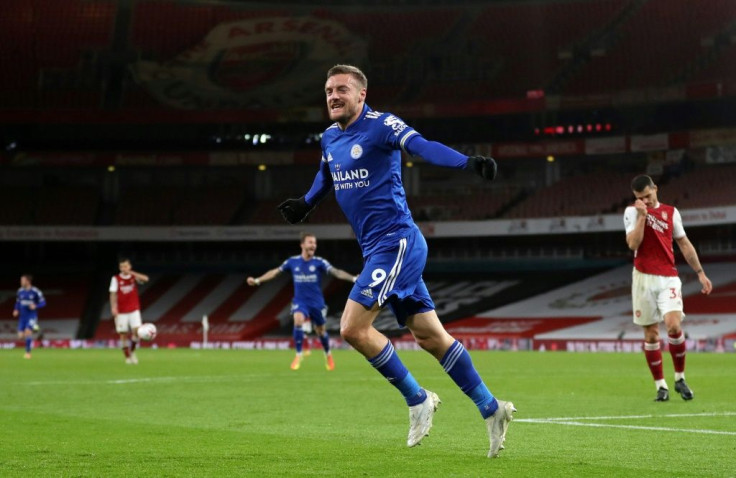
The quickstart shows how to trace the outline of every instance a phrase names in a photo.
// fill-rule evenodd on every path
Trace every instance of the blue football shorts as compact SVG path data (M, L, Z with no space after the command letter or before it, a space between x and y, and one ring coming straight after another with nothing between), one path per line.
M422 277L427 257L427 243L418 228L413 228L407 236L396 240L396 246L392 249L374 254L366 259L364 267L350 293L349 298L370 309L376 302L382 308L388 305L401 326L405 326L407 319L413 315L434 310L435 306L430 296Z
M326 321L327 306L314 306L300 302L292 302L291 313L293 316L296 312L300 312L311 321L313 325L320 326L324 325Z
M26 330L33 330L36 325L37 321L37 316L32 318L20 318L18 322L18 332L23 332Z

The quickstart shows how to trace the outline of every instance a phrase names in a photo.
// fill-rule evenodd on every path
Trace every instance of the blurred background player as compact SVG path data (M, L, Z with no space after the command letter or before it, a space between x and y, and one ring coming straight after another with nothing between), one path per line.
M149 281L149 276L133 271L129 258L120 258L119 263L119 269L120 273L113 276L109 287L111 311L114 318L116 330L120 335L121 346L124 354L126 364L137 364L138 362L135 352L138 342L137 331L142 322L140 310L140 303L138 291L138 284L143 284Z
M38 330L38 315L37 310L45 306L46 302L42 292L36 287L32 285L32 275L25 274L20 277L20 287L17 292L15 306L13 312L13 317L19 318L18 327L18 338L25 338L25 350L24 359L30 359L33 342L32 333Z
M336 278L354 283L357 277L334 267L326 260L315 255L317 247L317 239L312 233L301 233L301 254L293 256L284 261L281 266L270 270L257 278L247 277L247 283L251 286L258 286L277 277L283 272L291 273L294 285L294 296L291 309L294 322L293 335L296 351L296 355L291 364L291 370L299 370L303 356L302 350L304 339L304 332L303 327L306 319L309 318L316 334L321 342L325 353L326 365L327 370L334 370L334 360L330 351L329 338L325 325L327 308L325 303L321 285L325 274L329 273Z
M487 457L497 457L515 409L513 403L497 400L491 393L477 372L466 349L445 330L435 311L435 307L422 277L428 253L426 241L412 218L401 179L401 150L440 166L471 170L489 182L496 177L496 162L490 157L464 155L440 143L427 140L396 116L371 110L365 102L368 80L361 70L351 65L336 65L328 71L325 85L326 103L330 119L336 122L323 133L321 164L311 188L304 197L284 201L279 208L286 221L293 224L303 221L329 192L334 190L337 201L351 225L363 253L364 267L351 292L341 319L341 333L344 339L363 355L375 369L399 390L409 407L410 426L407 442L408 447L416 446L429 434L434 414L440 402L438 395L422 388L401 361L388 338L372 325L382 308L389 306L400 325L408 327L419 345L434 356L457 385L475 404L486 423L490 446Z
M673 246L673 238L677 243L686 261L696 273L702 286L701 293L708 295L712 290L712 284L701 266L696 250L687 237L678 208L658 202L657 187L648 175L639 175L632 180L631 187L636 200L633 206L628 206L624 213L624 222L628 247L635 252L632 282L632 299L633 321L644 328L644 352L657 389L656 401L668 401L669 391L663 373L662 354L660 346L659 325L664 320L668 335L669 348L675 371L675 389L684 400L691 400L694 394L685 382L686 341L681 326L683 307L681 284L675 264Z

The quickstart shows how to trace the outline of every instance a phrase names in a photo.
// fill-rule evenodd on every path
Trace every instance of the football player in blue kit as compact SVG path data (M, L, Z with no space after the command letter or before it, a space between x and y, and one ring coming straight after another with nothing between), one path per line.
M302 198L286 200L278 207L287 222L295 224L305 220L318 204L333 189L337 201L351 225L362 250L365 265L351 292L341 319L341 336L368 360L370 364L401 392L409 408L410 425L407 443L409 447L417 446L429 432L440 400L437 394L422 388L400 360L389 339L372 326L382 308L388 306L402 326L408 327L419 345L435 357L457 385L476 405L485 421L490 443L488 457L497 457L503 446L507 429L515 411L513 403L496 399L481 379L464 347L445 330L435 311L435 307L422 278L427 256L427 245L408 208L401 178L401 150L440 166L471 170L490 182L495 178L497 167L492 157L467 156L437 142L429 141L399 118L391 114L372 110L366 103L367 79L361 70L351 65L337 65L328 71L325 92L329 118L336 122L326 129L321 140L322 156L320 168L309 191Z
M18 327L18 337L25 340L25 350L24 359L30 359L33 340L32 333L38 330L38 314L37 310L45 306L46 302L41 290L32 285L32 276L28 274L23 274L20 279L20 287L17 292L17 296L13 312L13 317L19 318Z
M314 327L314 331L321 341L324 350L327 370L332 371L335 367L333 356L330 351L329 336L325 328L327 310L321 286L325 274L329 274L338 279L355 282L357 277L332 266L327 260L315 255L317 247L317 239L312 233L301 233L301 254L290 257L278 267L270 270L258 277L247 277L247 283L251 286L258 286L277 277L284 272L291 273L294 285L294 295L291 311L294 321L293 335L296 351L296 355L291 364L291 370L298 370L303 359L302 350L304 338L304 324L306 319L310 320Z

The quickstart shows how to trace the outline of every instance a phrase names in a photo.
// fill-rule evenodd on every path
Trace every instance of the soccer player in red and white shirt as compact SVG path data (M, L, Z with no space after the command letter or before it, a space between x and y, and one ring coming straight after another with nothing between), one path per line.
M659 333L659 323L664 321L668 334L669 348L675 371L675 390L686 400L693 399L693 394L685 381L685 365L686 345L681 323L684 314L680 280L675 265L673 246L674 239L688 264L695 271L702 286L701 293L708 295L712 289L712 284L701 266L696 250L686 235L679 212L675 207L660 203L657 198L657 187L649 176L639 175L632 180L631 187L636 200L633 206L628 206L623 214L628 247L635 252L632 286L632 299L633 321L644 328L644 352L657 389L657 401L666 401L670 398L668 388L664 378Z
M120 273L112 277L109 289L111 310L115 323L116 330L120 335L121 345L127 364L137 364L138 362L135 352L138 341L137 331L142 322L140 311L140 304L138 290L138 284L149 282L149 276L133 271L130 260L122 257L119 261L119 269Z

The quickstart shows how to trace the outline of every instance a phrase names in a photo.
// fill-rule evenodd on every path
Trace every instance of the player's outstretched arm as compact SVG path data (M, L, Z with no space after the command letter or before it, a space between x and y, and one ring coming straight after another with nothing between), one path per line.
M259 286L262 282L267 282L275 278L281 274L281 270L279 268L275 268L268 271L262 275L256 278L252 277L248 277L246 281L249 286Z
M133 271L130 272L138 283L146 283L149 281L149 277L145 274L140 273Z
M43 295L39 293L38 299L35 303L35 309L39 309L45 307L47 304L45 299Z
M692 244L686 236L676 239L678 245L686 261L689 265L698 275L698 279L702 286L701 293L708 295L712 290L712 284L709 278L707 277L699 260L697 252Z
M431 163L436 165L461 169L466 169L474 172L484 179L491 181L496 178L497 170L497 165L495 161L492 157L478 155L469 157L457 151L438 142L427 140L419 134L413 134L405 146L405 150L410 154L414 156L419 156Z
M354 283L358 277L348 273L346 271L333 267L329 270L331 275L338 279L343 280Z

